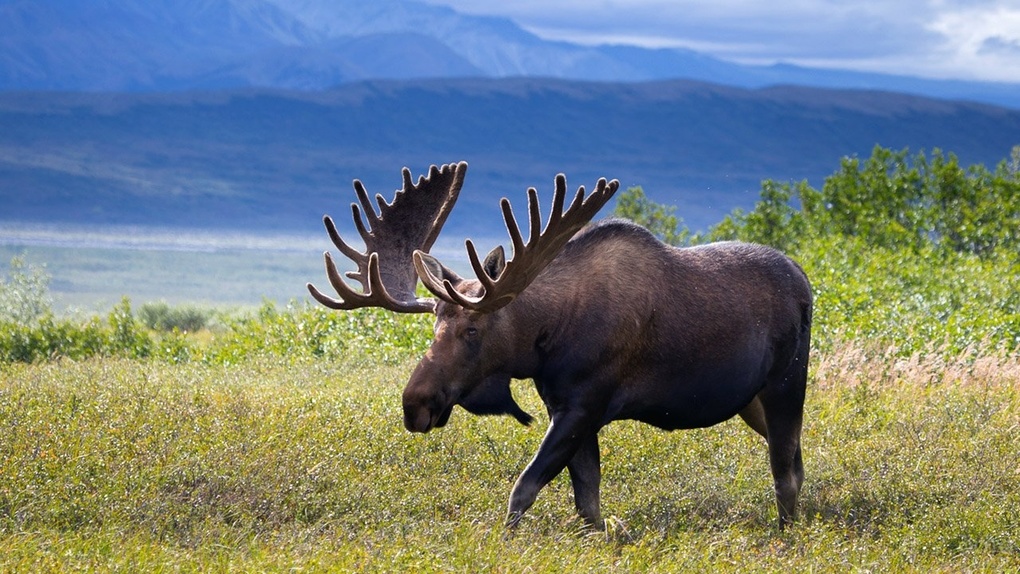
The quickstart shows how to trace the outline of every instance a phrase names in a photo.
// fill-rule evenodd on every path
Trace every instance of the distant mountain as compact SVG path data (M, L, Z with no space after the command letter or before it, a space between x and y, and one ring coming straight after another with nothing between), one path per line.
M793 66L741 66L687 50L607 46L586 46L542 40L507 19L464 15L450 9L413 0L46 0L0 0L0 90L121 91L154 91L257 87L317 89L368 79L392 79L523 76L619 82L683 78L748 88L790 84L821 87L898 91L948 99L964 99L1020 108L1020 84L928 80L899 76L802 68Z
M361 177L371 192L388 195L399 185L402 165L423 174L430 164L466 160L471 164L460 203L447 225L452 235L503 235L497 200L506 195L521 209L526 187L535 186L548 195L556 172L566 172L570 186L592 185L598 177L619 178L624 188L639 185L657 202L673 204L690 226L704 229L735 207L753 207L763 179L806 180L818 187L844 156L869 156L874 145L917 151L937 148L956 153L962 163L995 166L1020 140L1020 111L980 104L952 102L883 92L783 87L751 90L683 81L620 84L514 78L359 82L320 92L246 90L156 94L0 93L0 222L84 223L317 232L321 215L327 211L349 226L350 180Z

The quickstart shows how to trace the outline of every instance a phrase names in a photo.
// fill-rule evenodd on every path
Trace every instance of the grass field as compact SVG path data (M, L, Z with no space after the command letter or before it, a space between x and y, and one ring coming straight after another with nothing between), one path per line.
M602 431L603 512L609 518L607 533L585 530L574 516L568 480L562 475L545 489L513 538L500 527L510 486L537 448L547 421L533 389L515 382L515 395L539 421L528 429L507 418L477 418L458 410L446 428L421 436L402 428L399 394L414 361L258 359L233 367L103 359L0 366L0 571L247 572L281 571L710 572L1007 572L1020 570L1020 362L1015 358L892 358L846 345L814 359L804 438L807 477L797 526L778 532L764 444L737 419L705 430L665 433L637 423L614 423Z

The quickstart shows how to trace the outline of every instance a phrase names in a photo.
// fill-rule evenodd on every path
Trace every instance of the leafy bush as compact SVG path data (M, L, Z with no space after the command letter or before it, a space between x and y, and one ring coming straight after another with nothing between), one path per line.
M48 290L50 276L44 269L26 264L23 257L15 257L10 261L8 277L0 276L0 322L12 322L23 325L27 325L51 312Z
M32 362L63 357L74 359L82 359L94 356L104 356L134 358L146 358L153 354L155 340L141 323L136 320L132 314L129 300L125 297L108 315L105 323L95 316L81 323L71 319L55 319L52 314L47 314L33 324L0 322L0 362Z
M195 332L205 328L212 314L210 310L188 305L171 307L167 302L144 303L139 311L139 319L151 329L164 332L171 332L176 330L183 332Z
M831 235L807 240L792 254L802 265L811 279L815 295L814 346L825 351L852 340L904 356L920 353L937 353L954 356L969 349L979 354L1003 354L1020 349L1020 261L1014 254L1000 253L985 256L941 250L932 244L916 251L872 246L863 238Z
M751 212L736 210L708 234L711 239L733 238L758 242L788 249L806 237L831 235L864 238L867 247L919 250L932 245L942 250L988 257L1000 252L1020 252L1020 173L1013 163L1002 161L993 172L981 164L963 168L954 155L935 150L929 158L922 152L910 158L908 150L894 151L877 146L869 159L844 158L836 172L826 179L821 190L812 189L806 182L795 184L764 181L760 200ZM790 205L793 197L798 197L802 206L799 210ZM1016 147L1013 155L1020 158L1020 146Z
M35 362L62 357L80 359L96 356L132 358L154 358L174 362L201 361L213 364L238 364L257 357L270 356L294 360L312 357L362 357L367 361L391 364L425 352L431 338L431 315L396 315L380 309L367 309L351 312L337 313L324 308L293 304L282 310L268 300L257 312L224 317L222 328L215 333L198 339L175 327L168 331L157 331L133 316L129 300L125 298L107 316L105 322L96 317L82 321L55 318L49 314L30 325L8 322L0 323L0 362Z
M428 347L431 337L431 316L394 314L384 310L371 308L340 313L316 306L292 304L282 311L274 303L266 301L255 315L244 315L225 319L225 330L215 337L206 350L206 360L213 363L236 364L260 355L269 355L294 358L309 357L363 357L367 360L390 363L423 353Z

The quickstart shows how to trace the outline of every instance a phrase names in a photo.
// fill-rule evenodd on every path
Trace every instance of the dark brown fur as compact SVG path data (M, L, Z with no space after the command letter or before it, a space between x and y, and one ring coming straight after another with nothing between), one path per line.
M534 501L540 489L565 468L570 472L578 512L590 523L602 525L599 501L600 469L597 431L613 420L636 419L668 430L711 426L738 415L767 440L781 526L793 520L803 476L800 437L807 372L812 305L809 282L798 265L772 248L740 243L723 243L680 249L665 246L640 226L612 219L589 227L571 240L551 264L511 304L483 315L442 301L438 303L435 341L410 378L403 395L405 427L420 433L445 424L455 403L482 414L506 412L525 420L509 392L509 378L532 379L551 416L551 425L536 455L518 479L510 497L507 521L513 527ZM443 267L442 273L460 293L477 295L481 289L478 280L465 280Z

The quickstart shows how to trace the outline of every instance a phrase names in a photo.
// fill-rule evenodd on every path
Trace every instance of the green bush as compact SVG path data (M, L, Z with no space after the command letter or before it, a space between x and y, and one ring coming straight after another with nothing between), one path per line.
M129 300L125 297L108 315L105 323L95 316L82 322L72 319L57 319L49 313L32 324L0 322L0 362L33 362L64 357L77 360L97 356L144 358L151 356L156 342L152 334L132 314Z
M0 276L0 323L11 322L23 325L27 325L51 312L48 290L50 276L41 268L26 264L23 257L15 257L10 261L8 277Z
M138 313L139 317L143 324L156 331L171 332L175 329L182 332L195 332L205 328L212 314L212 311L188 305L171 307L166 301L143 304Z
M294 358L311 357L363 357L367 360L390 363L423 353L428 347L431 337L431 315L412 315L396 314L380 309L370 308L347 312L336 312L317 306L292 304L281 311L274 303L266 301L257 313L226 318L223 332L217 334L206 350L206 360L213 363L236 364L260 355L269 355Z
M952 357L969 350L979 355L1008 353L1020 349L1020 261L1015 254L998 251L984 256L942 250L932 244L915 251L872 246L862 238L831 235L807 240L791 254L802 264L811 280L815 296L813 341L816 348L829 351L837 344L855 341L902 355L937 352Z
M1000 252L1020 252L1020 174L1014 164L1003 160L992 172L981 164L963 168L955 156L936 149L929 158L923 151L910 158L908 150L894 151L877 146L869 159L843 158L838 170L826 179L820 191L812 188L805 182L794 184L769 181L763 182L761 199L750 213L737 209L707 235L712 239L742 239L790 249L807 237L820 236L854 237L864 239L864 249L872 247L916 250L934 246L941 250L987 256ZM791 205L793 197L799 198L800 210ZM1013 154L1020 157L1020 146L1016 147Z

